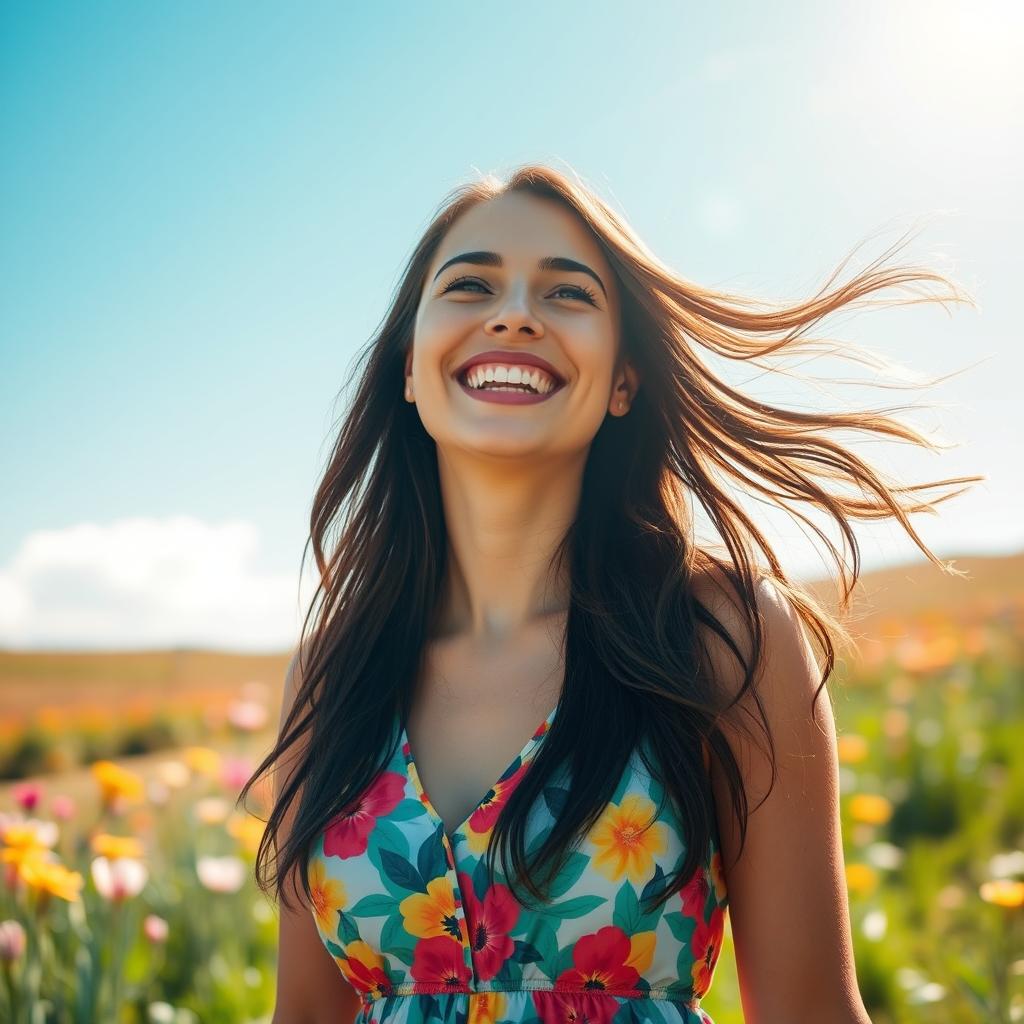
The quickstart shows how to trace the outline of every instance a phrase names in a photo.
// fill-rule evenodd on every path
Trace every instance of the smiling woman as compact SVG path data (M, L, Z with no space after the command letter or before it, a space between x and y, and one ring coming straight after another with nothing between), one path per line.
M812 343L802 333L826 315L888 286L946 283L954 301L967 301L946 279L923 268L873 266L847 284L781 309L693 284L656 261L620 217L581 182L540 165L460 187L445 201L412 254L382 328L363 355L367 361L314 503L310 535L320 575L311 629L289 667L279 740L241 794L273 768L277 797L257 859L257 882L282 900L277 1022L357 1021L389 1024L644 1019L671 1024L710 1024L701 1002L711 983L729 915L746 1020L850 1024L868 1021L854 970L839 824L836 740L830 700L819 701L846 628L789 580L761 532L728 492L736 483L800 517L799 503L830 515L853 551L852 580L835 546L814 526L838 564L844 613L860 567L852 521L894 517L941 570L908 521L980 477L907 485L887 480L828 432L852 429L935 448L915 430L879 413L792 412L746 397L713 374L700 352L761 365ZM691 510L695 499L707 510L724 546L698 545ZM916 495L929 488L947 489L930 501Z

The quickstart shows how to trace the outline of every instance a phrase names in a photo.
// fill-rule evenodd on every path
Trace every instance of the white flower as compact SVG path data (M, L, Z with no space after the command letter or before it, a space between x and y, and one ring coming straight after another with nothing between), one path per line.
M148 878L148 870L142 862L134 858L120 857L112 860L100 855L92 860L91 867L91 874L97 890L103 897L114 902L119 902L129 897L138 895L145 885Z
M243 885L247 871L246 863L239 858L230 856L200 856L197 861L197 872L200 882L207 890L217 892L237 892Z

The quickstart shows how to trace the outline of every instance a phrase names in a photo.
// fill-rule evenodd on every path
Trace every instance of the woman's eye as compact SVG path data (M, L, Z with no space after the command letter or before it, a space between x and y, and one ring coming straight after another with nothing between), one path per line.
M551 294L557 296L564 291L571 298L586 302L593 306L597 305L593 291L584 287L566 284L558 286ZM490 294L486 285L478 279L467 277L459 277L447 283L442 289L441 295L453 290L464 290L468 287L481 289L483 294Z
M486 289L482 282L476 279L463 277L457 278L447 284L442 290L441 294L444 294L458 286L472 285L485 289L486 294ZM463 290L461 287L457 290Z

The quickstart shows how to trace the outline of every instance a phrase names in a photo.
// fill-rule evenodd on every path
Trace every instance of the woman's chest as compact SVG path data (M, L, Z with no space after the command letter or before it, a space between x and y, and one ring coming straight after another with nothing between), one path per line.
M518 650L498 652L488 656L455 647L428 650L424 673L416 691L406 731L421 783L450 835L481 801L558 702L563 688L564 670L561 654L554 644L537 642Z

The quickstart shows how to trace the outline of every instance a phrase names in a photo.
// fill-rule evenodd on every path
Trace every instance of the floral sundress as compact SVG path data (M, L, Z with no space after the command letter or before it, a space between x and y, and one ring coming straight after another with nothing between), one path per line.
M556 714L557 704L470 816L449 835L422 786L405 729L395 722L400 736L392 760L353 806L335 818L317 839L307 862L316 927L343 975L360 996L361 1008L353 1024L618 1024L714 1024L699 1002L709 989L721 947L728 904L717 831L713 835L710 857L660 909L643 913L644 890L661 891L665 876L677 870L687 849L682 829L666 806L650 827L665 794L635 751L600 819L570 856L541 910L519 904L512 896L496 860L494 885L488 888L484 856L490 832L503 804L528 769ZM565 772L533 807L527 820L526 850L536 849L569 791Z

